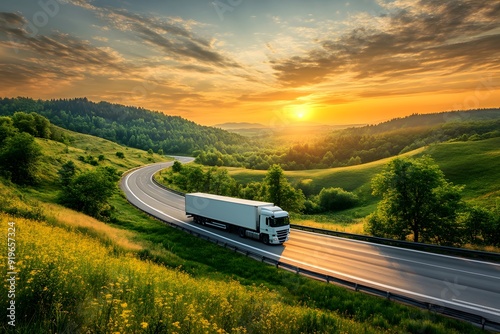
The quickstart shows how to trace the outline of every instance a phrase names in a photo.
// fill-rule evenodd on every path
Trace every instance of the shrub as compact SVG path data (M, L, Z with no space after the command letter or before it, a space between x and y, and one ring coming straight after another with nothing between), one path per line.
M333 188L323 188L319 195L319 205L324 211L343 210L348 209L354 207L358 202L358 196L341 188Z

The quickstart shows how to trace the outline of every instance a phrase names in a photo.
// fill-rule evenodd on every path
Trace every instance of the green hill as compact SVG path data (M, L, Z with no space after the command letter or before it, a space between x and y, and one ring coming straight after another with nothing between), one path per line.
M476 141L439 143L403 154L405 156L420 156L426 154L433 158L444 172L447 179L455 184L461 184L466 186L464 190L464 199L489 207L496 206L500 193L500 137ZM354 166L324 169L319 169L295 171L286 171L285 174L290 181L296 185L300 183L307 185L307 190L312 194L318 194L322 188L331 187L340 187L358 194L364 199L367 206L377 200L371 196L370 181L374 175L380 172L392 157L368 163ZM230 168L229 173L238 181L245 184L252 181L260 181L266 172L237 168Z
M19 98L0 98L0 116L12 116L16 111L35 112L49 119L51 123L70 130L95 136L110 140L120 144L145 150L151 149L157 152L160 148L165 153L190 154L197 150L204 150L212 146L220 150L229 151L232 145L245 146L246 140L242 137L233 133L211 127L202 126L177 116L169 116L162 113L134 107L104 102L95 103L84 98L49 100L36 100L18 97Z

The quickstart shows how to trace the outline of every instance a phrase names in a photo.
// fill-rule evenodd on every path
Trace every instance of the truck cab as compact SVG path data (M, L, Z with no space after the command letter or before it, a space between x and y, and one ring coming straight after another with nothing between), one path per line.
M289 217L288 212L284 211L279 207L275 206L270 207L265 207L261 208L260 221L260 233L264 243L275 244L281 244L288 240L289 236Z

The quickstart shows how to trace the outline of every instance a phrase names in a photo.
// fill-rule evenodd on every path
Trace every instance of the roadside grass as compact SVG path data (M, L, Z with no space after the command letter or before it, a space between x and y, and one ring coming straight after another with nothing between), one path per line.
M250 333L339 332L359 332L374 333L379 332L367 323L360 323L332 312L284 303L279 294L262 287L245 287L234 281L220 282L207 279L196 279L178 270L173 270L126 255L116 255L111 249L88 237L69 232L59 228L23 219L15 219L15 226L19 232L17 257L21 259L16 265L18 276L16 295L17 332L44 333L62 332L129 333L149 332L230 333ZM13 218L2 214L0 220L5 227ZM2 294L2 302L7 302L6 294ZM6 261L1 261L4 271ZM7 323L1 324L6 331Z

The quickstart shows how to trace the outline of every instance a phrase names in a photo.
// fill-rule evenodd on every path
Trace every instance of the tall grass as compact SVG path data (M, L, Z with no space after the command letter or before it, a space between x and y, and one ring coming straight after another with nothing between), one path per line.
M335 313L312 308L284 303L280 295L262 286L245 287L235 281L224 282L207 279L196 279L178 270L169 269L128 255L116 255L111 247L103 245L95 239L42 223L0 214L0 226L7 226L8 221L15 221L17 232L17 263L18 277L16 293L16 332L21 333L54 333L58 332L85 333L288 333L342 333L375 333L379 331L369 325L344 318ZM3 293L0 298L2 305L6 305L7 294ZM5 258L2 254L1 265L5 273ZM2 326L5 331L8 325L4 322Z

